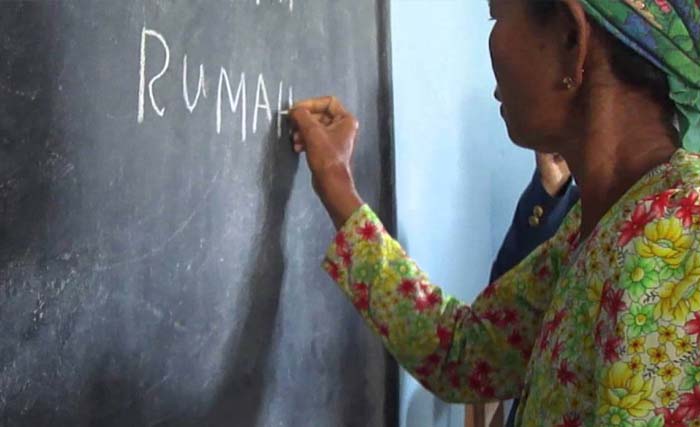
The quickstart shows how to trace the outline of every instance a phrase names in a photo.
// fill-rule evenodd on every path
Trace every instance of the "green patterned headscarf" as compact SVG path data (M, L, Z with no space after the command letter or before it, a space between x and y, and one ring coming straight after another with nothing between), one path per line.
M677 108L683 147L690 151L700 152L700 0L579 0L590 16L624 43L667 73L671 90L670 95Z

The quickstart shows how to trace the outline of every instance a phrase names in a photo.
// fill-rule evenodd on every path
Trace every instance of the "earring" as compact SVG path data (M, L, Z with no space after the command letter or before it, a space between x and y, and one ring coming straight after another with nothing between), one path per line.
M573 78L568 76L567 76L562 81L566 88L566 89L570 90L574 88L576 85L576 84Z

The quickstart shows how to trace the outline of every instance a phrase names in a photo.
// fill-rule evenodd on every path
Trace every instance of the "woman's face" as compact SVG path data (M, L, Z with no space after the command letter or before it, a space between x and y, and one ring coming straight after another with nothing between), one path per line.
M490 0L491 15L495 22L489 41L493 69L497 83L496 96L502 103L501 112L506 123L510 137L517 145L545 152L559 151L558 141L565 137L570 99L563 81L566 74L563 63L566 56L566 37L561 35L563 26L556 21L560 17L555 17L545 25L533 16L526 3L533 0Z

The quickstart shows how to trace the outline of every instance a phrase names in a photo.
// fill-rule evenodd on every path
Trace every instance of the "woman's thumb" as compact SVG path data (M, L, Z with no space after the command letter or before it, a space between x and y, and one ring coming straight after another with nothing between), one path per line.
M304 135L308 135L309 131L315 128L320 125L318 121L314 118L308 110L304 108L295 108L290 112L290 116L292 120L303 136Z

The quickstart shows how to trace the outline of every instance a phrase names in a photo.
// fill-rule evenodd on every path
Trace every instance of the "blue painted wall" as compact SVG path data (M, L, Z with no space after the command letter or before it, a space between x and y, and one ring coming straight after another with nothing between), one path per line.
M493 95L495 85L488 53L488 38L492 24L489 20L487 0L392 0L393 79L395 98L398 222L399 239L410 254L446 292L470 303L487 283L491 263L510 222L516 201L531 175L534 165L534 154L515 147L509 141ZM401 427L463 427L463 405L446 405L435 398L404 372L401 385Z

